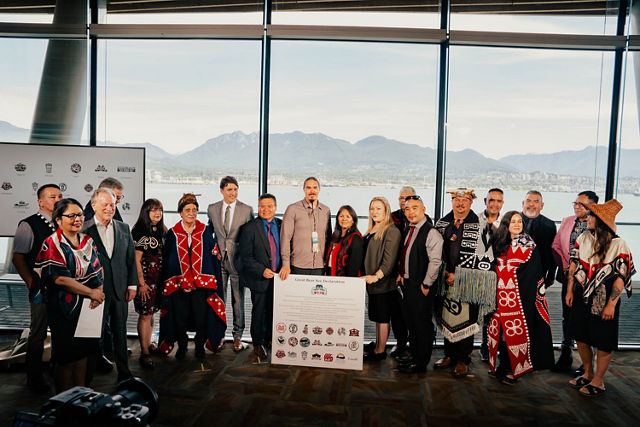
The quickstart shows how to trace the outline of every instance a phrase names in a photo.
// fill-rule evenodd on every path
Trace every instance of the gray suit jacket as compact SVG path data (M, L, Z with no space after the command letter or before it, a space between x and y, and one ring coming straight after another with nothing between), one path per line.
M117 300L126 301L126 292L129 285L138 285L138 281L135 262L134 246L128 224L113 219L114 235L115 235L113 252L111 258L108 257L106 250L98 232L93 218L85 223L84 232L90 235L94 241L98 250L99 256L99 260L103 268L104 276L104 292L107 293L112 289Z
M219 248L223 257L226 255L230 261L231 273L236 274L238 273L236 266L236 248L238 241L239 230L245 224L253 219L254 215L252 207L243 203L238 200L234 211L230 226L230 230L228 236L224 229L222 217L223 200L214 203L209 205L208 210L209 221L213 226L218 242Z
M397 288L396 281L397 272L396 265L402 242L402 237L398 228L392 225L385 232L381 240L375 240L372 236L367 246L364 261L364 269L366 275L374 275L379 269L383 271L384 277L374 284L367 285L367 291L371 294L379 294L392 291Z

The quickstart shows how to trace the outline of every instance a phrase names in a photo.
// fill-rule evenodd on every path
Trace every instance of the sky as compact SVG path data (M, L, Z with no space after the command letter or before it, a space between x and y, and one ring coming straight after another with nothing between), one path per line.
M451 150L473 148L492 158L531 152L549 152L607 144L613 64L613 53L452 46L451 50L447 147ZM100 42L103 50L99 60L99 82L98 139L124 143L150 142L172 153L185 152L218 135L239 130L247 133L259 131L260 41L184 40L179 41L113 40ZM272 42L270 132L319 132L352 142L374 135L428 147L435 147L437 128L438 49L436 45L276 40ZM21 127L30 128L47 41L0 39L0 57L12 59L0 63L0 119ZM614 21L611 17L568 18L452 15L453 29L545 32L543 33L612 34ZM275 12L273 24L333 24L429 27L438 23L431 14L308 14ZM633 74L629 67L622 135L625 148L640 148ZM260 14L197 14L179 16L179 23L260 23ZM136 16L135 22L157 22L177 19L168 15L156 17ZM132 17L112 17L108 23L128 23Z

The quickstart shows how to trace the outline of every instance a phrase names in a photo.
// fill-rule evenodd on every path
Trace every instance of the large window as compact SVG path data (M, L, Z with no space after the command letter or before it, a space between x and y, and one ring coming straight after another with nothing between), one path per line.
M165 203L167 209L174 210L180 195L189 191L202 195L200 204L203 209L211 202L220 198L217 188L221 176L233 175L241 182L246 197L253 199L257 191L249 189L257 184L260 74L260 43L253 41L216 41L204 40L156 41L111 40L100 42L104 52L100 62L98 129L98 143L142 145L146 147L147 197L157 197Z
M492 187L500 187L506 190L504 211L520 208L526 191L536 189L543 193L545 200L544 214L557 221L572 213L571 203L579 191L594 190L603 198L611 98L613 53L545 50L462 47L451 47L446 182L446 187L468 186L485 191Z
M302 197L302 182L306 176L317 176L323 185L321 200L335 211L340 205L351 204L359 215L367 215L369 199L377 195L386 196L395 207L398 190L403 184L417 186L428 204L432 208L434 182L436 127L437 47L429 45L412 45L356 43L277 41L272 44L269 167L269 187L279 198L280 210Z

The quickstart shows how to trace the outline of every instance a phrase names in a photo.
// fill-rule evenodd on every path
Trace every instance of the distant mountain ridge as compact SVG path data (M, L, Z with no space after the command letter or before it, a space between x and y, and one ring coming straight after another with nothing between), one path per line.
M321 172L326 175L341 176L383 177L387 175L396 176L433 176L436 153L434 149L391 139L378 135L373 135L353 143L321 133L294 132L270 134L268 156L270 173L281 174L315 174ZM607 148L590 146L580 150L570 150L553 153L512 155L497 159L489 158L472 149L447 152L447 174L457 177L468 177L498 173L532 173L537 172L573 176L592 176L597 159L597 175L603 177L606 169ZM217 168L232 171L255 171L258 167L258 134L235 131L209 139L201 145L185 153L174 155L151 143L121 143L106 141L104 145L145 148L147 167L164 171ZM640 149L622 149L620 155L623 174L627 177L640 178ZM0 142L27 142L30 130L17 127L5 121L0 121Z

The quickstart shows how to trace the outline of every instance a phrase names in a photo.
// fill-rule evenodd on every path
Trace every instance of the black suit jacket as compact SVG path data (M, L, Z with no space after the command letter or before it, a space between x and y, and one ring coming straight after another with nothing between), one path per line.
M554 222L550 219L541 214L537 217L533 219L528 218L523 214L521 214L523 219L524 230L532 237L539 251L542 261L545 283L546 287L551 286L554 282L557 265L554 259L553 251L551 246L556 235L556 227Z
M274 280L264 278L263 273L266 268L271 268L271 260L270 249L267 235L261 218L257 217L243 226L240 232L239 246L241 271L245 286L256 292L265 292ZM276 217L274 220L281 231L282 221Z
M129 285L138 285L138 281L135 262L134 245L128 225L117 220L113 220L114 232L115 238L113 252L111 258L108 257L106 250L98 232L94 219L85 223L85 232L91 236L95 243L99 254L99 260L104 272L104 291L106 294L112 289L117 300L126 301L126 292Z

